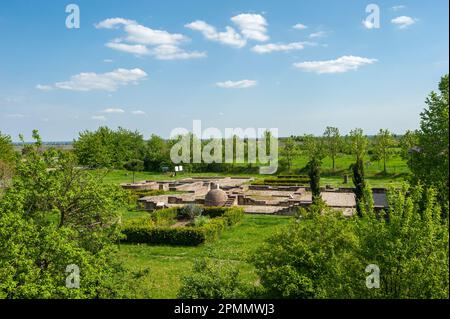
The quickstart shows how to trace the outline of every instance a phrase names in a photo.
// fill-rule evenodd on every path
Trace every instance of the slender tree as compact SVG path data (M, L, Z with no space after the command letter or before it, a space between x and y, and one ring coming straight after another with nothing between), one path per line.
M353 182L355 187L356 205L357 212L359 216L362 216L362 206L364 202L364 198L366 185L364 175L364 166L363 161L362 159L358 159L352 166L353 176Z
M394 152L392 147L395 145L395 141L391 133L388 129L380 129L379 133L375 137L374 147L374 151L378 158L383 161L383 173L387 175L387 165L386 167L387 162L391 157Z
M144 162L140 160L136 159L133 159L124 164L124 168L127 170L132 172L133 179L133 183L135 183L135 173L144 170Z
M327 127L324 133L324 141L327 154L332 160L332 168L334 172L335 170L335 160L342 148L343 143L342 142L342 138L340 134L339 129L336 127Z

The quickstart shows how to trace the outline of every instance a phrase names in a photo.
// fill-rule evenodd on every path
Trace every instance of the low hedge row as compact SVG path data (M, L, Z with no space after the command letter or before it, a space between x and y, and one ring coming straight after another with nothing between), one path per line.
M204 211L204 215L211 217L211 219L208 223L200 227L178 227L158 226L154 216L145 220L141 218L133 220L129 220L123 227L122 231L126 238L124 241L130 243L144 243L169 245L190 246L195 246L218 239L221 234L225 229L238 223L242 220L244 214L242 209L236 208L209 208ZM158 211L160 218L176 215L178 209L173 209ZM212 217L213 216L221 216L219 217Z

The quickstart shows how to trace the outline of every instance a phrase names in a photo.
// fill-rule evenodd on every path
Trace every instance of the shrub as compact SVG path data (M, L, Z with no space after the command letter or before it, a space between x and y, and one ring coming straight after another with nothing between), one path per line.
M229 208L221 207L207 207L205 208L204 209L202 215L207 216L211 217L210 218L222 217Z
M125 242L134 243L165 244L166 245L195 246L198 245L206 241L206 234L202 228L184 227L175 228L167 227L158 227L146 225L139 225L133 224L124 226L123 232L126 236Z
M179 212L179 208L173 208L153 212L150 217L132 219L126 222L123 227L122 232L126 237L125 242L134 243L164 244L169 245L194 246L207 242L216 240L227 227L237 224L243 218L243 210L236 208L221 208L207 209L214 215L219 215L220 211L223 216L213 218L205 215L201 216L197 216L194 220L195 227L170 227L171 223L175 218Z
M175 207L166 209L158 210L157 210L151 213L150 216L151 220L157 224L158 225L167 225L165 226L173 225L179 213L179 208Z
M201 227L205 225L210 222L210 217L206 216L199 216L195 218L194 221L193 225L196 227Z
M223 215L223 218L227 221L227 225L230 226L236 225L242 221L244 214L244 212L242 208L238 208L234 207L236 208L231 208L226 211Z
M178 217L180 217L187 218L192 220L196 217L201 215L202 213L202 208L197 205L191 204L181 207L178 211Z
M240 272L238 267L229 263L227 263L203 259L194 263L193 273L182 278L182 286L178 293L178 298L189 299L230 299L247 298L249 289L242 281L240 277Z

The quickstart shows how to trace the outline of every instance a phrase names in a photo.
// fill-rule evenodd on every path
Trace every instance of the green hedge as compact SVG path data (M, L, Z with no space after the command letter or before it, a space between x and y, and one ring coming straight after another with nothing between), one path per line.
M223 231L228 227L232 226L240 222L244 214L242 209L236 208L222 208L208 208L204 210L204 215L212 218L207 224L200 227L176 227L158 226L158 218L164 219L176 216L171 219L175 220L178 210L175 208L158 211L152 214L151 218L138 218L127 221L123 227L122 231L126 238L124 241L130 243L143 243L187 246L195 246L206 242L210 242L218 239ZM153 215L158 212L160 215ZM219 217L212 217L213 216L221 216Z

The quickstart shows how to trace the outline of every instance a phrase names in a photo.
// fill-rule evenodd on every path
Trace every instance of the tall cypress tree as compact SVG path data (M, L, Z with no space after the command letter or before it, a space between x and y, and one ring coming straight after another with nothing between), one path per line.
M364 202L364 191L366 186L364 176L364 166L363 161L362 159L358 159L352 166L353 174L353 182L355 186L356 203L356 207L358 215L358 216L362 216L362 210L361 206Z
M308 173L310 180L310 186L312 194L312 197L313 203L317 203L321 198L320 187L320 161L314 158L308 164L308 169L309 169Z

